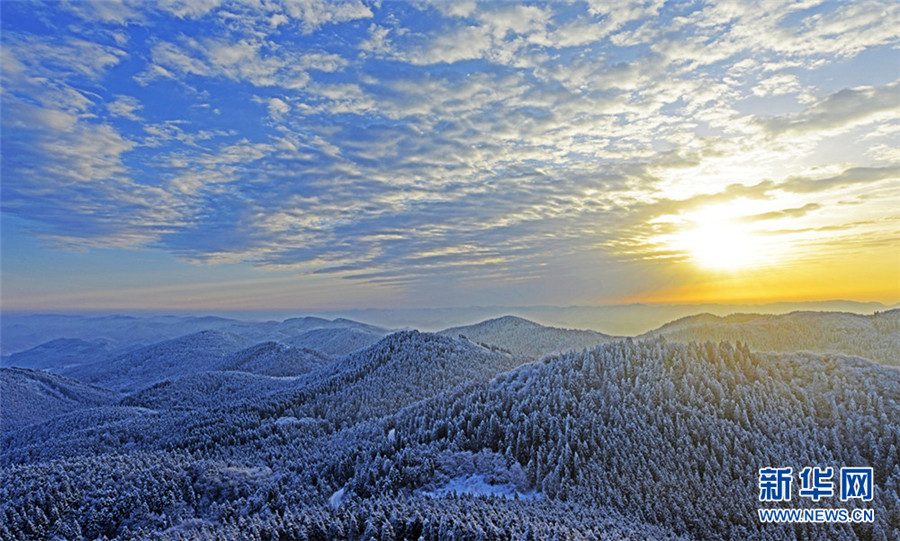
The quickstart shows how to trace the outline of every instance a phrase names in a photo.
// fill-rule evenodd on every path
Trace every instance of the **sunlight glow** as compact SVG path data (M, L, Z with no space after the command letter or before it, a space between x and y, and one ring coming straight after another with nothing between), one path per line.
M692 260L699 266L710 269L734 271L759 266L765 259L760 239L747 228L732 222L723 221L697 224L695 228L688 231L682 236L682 241Z
M686 217L688 221L682 233L675 235L672 245L676 250L685 254L699 267L710 270L733 272L770 265L779 258L775 247L764 241L764 237L746 217L753 212L751 208L743 208L739 200L729 205L722 205L701 209Z

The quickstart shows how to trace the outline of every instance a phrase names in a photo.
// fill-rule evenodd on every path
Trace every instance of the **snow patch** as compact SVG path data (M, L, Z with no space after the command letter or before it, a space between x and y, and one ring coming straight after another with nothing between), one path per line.
M328 501L330 506L335 509L339 507L343 503L344 497L346 491L346 487L342 487L342 488L335 492L330 496Z
M285 417L281 417L276 420L275 424L280 427L283 426L287 426L296 424L300 424L302 422L298 418L291 416L287 416Z
M492 484L487 482L485 474L473 474L469 475L454 477L442 486L430 491L422 491L424 495L432 497L443 497L451 494L460 495L489 496L497 496L510 499L539 499L543 496L535 490L520 492L515 485L510 483Z

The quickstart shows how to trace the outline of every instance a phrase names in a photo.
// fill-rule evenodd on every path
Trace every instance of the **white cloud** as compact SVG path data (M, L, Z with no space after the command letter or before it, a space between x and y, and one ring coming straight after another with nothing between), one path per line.
M900 114L900 81L879 87L867 86L841 90L812 105L801 113L784 115L764 120L763 125L773 134L791 133L796 135L810 133L821 133L839 130L846 130L863 123L886 119L897 119Z
M234 1L223 4L174 2L147 11L157 18L169 13L208 24L206 38L158 37L138 82L160 81L160 89L183 88L165 79L186 81L202 105L224 112L215 122L228 123L228 108L243 106L210 94L233 80L255 85L257 123L221 130L185 121L162 122L133 98L121 95L105 100L108 113L135 121L146 115L145 134L132 141L94 115L103 114L100 84L125 53L56 40L57 50L4 52L4 70L15 82L3 90L42 105L17 120L38 125L41 152L58 154L27 189L52 191L64 183L81 188L63 193L74 212L97 217L106 238L138 243L152 239L183 257L211 261L249 261L268 266L295 265L304 270L340 265L356 268L360 279L411 281L452 267L461 277L487 271L464 261L519 267L540 275L538 258L568 258L600 247L622 254L650 238L648 220L662 211L676 213L685 206L742 197L762 199L807 185L774 182L823 166L848 170L875 160L896 161L889 132L865 141L869 150L839 163L817 137L897 117L897 85L851 88L815 102L798 114L753 116L739 110L751 93L763 97L822 91L803 87L817 68L876 44L892 43L887 31L893 7L883 4L826 7L824 15L802 12L801 4L726 2L666 7L687 14L679 20L659 21L662 2L594 2L522 6L439 2L427 30L404 28L403 10L352 2ZM104 203L125 202L126 186L169 211L155 215L131 199L134 216L101 216ZM148 151L144 167L159 174L157 192L130 179L137 146ZM773 205L771 212L826 207L827 200ZM177 242L148 231L147 222L180 238ZM350 20L356 33L323 27ZM878 23L872 5L884 7L888 17ZM464 74L457 62L476 60ZM346 57L355 44L364 55ZM85 178L101 179L96 192ZM66 83L88 79L90 88Z
M336 23L369 18L373 16L371 10L361 2L357 0L339 0L335 1L321 0L280 0L285 12L293 18L300 20L304 31L310 32L328 23Z
M31 37L16 36L4 41L4 70L8 62L18 72L30 77L46 77L52 75L55 79L79 76L96 80L117 64L126 56L126 52L118 48L94 43L83 39L71 37L63 39L42 39ZM6 55L13 57L7 61Z
M143 120L134 112L141 110L142 107L140 103L136 98L130 96L118 95L115 100L107 104L107 108L112 115L121 117L135 121L139 121Z
M209 39L202 41L187 39L180 45L169 42L157 43L152 50L153 63L137 79L144 84L157 78L174 78L185 75L216 76L245 81L260 87L278 87L296 90L306 85L309 79L306 69L319 69L323 71L333 71L341 68L344 64L340 55L312 53L306 55L290 52L261 41L246 39L235 41L220 39Z
M224 0L157 0L156 7L169 12L181 18L190 18L195 19L203 16L221 5Z
M273 117L280 117L285 114L290 110L290 106L284 101L278 98L271 98L268 102L268 107L269 115Z
M450 33L437 36L425 50L409 53L409 61L414 64L425 65L443 63L453 63L463 60L469 60L481 58L491 47L493 42L490 36L490 29L484 26L463 26Z
M134 0L101 0L86 2L74 0L67 0L62 4L83 18L89 20L98 20L104 22L122 24L141 19L140 10L141 2Z
M368 30L368 36L359 44L359 49L365 52L376 54L387 54L391 52L392 48L391 43L387 36L391 30L385 27L379 26L375 24L371 24Z
M788 74L778 74L765 79L759 82L752 90L755 95L760 97L795 93L803 90L796 75Z

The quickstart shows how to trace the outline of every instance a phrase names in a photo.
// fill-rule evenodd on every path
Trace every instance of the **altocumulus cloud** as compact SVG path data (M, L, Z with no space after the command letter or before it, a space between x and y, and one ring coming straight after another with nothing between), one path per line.
M864 133L868 148L896 148L899 133L897 81L883 73L836 87L831 82L863 60L896 58L897 2L801 3L787 1L670 3L651 1L534 4L328 2L315 0L166 2L123 2L3 3L3 210L27 219L33 234L66 246L158 248L195 262L238 262L396 284L426 283L435 277L536 277L550 261L579 260L587 255L624 260L667 255L652 237L666 227L659 220L702 205L744 197L772 204L747 220L804 220L859 186L897 182L895 152L823 156L823 145L853 147ZM834 224L856 220L835 211Z

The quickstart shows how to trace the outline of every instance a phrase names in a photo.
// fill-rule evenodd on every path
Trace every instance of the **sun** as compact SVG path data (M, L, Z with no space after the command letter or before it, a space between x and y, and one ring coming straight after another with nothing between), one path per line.
M717 207L695 212L687 218L681 233L676 234L672 244L677 251L684 254L698 267L713 271L734 272L762 267L771 264L777 255L771 243L767 243L764 235L754 228L754 224L735 208Z
M760 239L751 232L737 224L723 221L698 224L684 233L683 238L684 246L692 261L698 266L712 270L735 271L761 266L765 259L765 254L761 251Z

